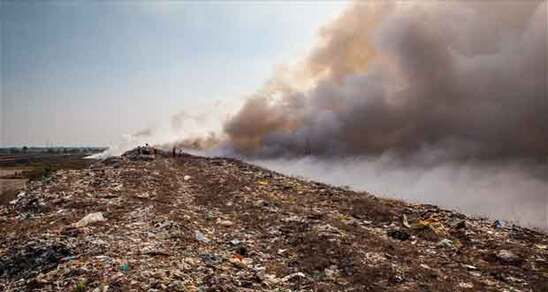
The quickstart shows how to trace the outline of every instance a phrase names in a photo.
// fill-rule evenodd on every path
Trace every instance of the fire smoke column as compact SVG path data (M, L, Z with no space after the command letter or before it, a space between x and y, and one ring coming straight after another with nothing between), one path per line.
M459 2L400 2L354 3L335 21L321 30L321 41L307 58L275 76L246 103L225 125L225 132L229 139L228 144L236 151L246 155L271 156L303 155L307 144L313 145L315 155L338 156L378 154L390 151L406 155L429 149L443 149L447 157L457 159L474 157L487 159L518 158L546 159L548 155L548 99L546 95L547 37L546 2L489 2Z

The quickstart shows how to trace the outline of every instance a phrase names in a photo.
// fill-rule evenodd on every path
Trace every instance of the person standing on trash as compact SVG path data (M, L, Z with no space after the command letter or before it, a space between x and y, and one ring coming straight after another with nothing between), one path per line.
M175 159L176 155L176 148L177 147L173 146L172 153L172 154Z

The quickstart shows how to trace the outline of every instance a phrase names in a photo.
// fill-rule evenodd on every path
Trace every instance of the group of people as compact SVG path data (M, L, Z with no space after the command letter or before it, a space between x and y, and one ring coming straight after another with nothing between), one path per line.
M183 152L182 149L177 149L177 147L175 146L173 146L172 151L172 156L175 157L181 156Z
M152 155L152 154L156 155L158 150L147 143L146 142L145 146L138 146L137 149L139 155ZM175 146L173 146L172 151L172 157L177 157L182 155L183 151L182 149L179 149Z

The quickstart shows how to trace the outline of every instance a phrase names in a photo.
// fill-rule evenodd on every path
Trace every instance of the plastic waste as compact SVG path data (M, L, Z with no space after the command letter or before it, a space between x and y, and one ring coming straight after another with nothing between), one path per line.
M82 218L81 220L74 224L74 226L78 228L87 226L87 225L99 222L107 221L106 220L103 216L102 212L94 212L96 213L91 213Z
M195 239L201 242L207 243L211 241L201 232L197 230L195 232Z

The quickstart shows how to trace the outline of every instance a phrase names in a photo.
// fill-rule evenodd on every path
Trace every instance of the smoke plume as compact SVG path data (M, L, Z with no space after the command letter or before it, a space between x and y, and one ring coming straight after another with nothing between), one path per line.
M307 154L329 157L380 154L388 151L408 155L428 149L443 149L445 159L477 158L491 160L506 158L526 158L545 161L548 156L547 35L546 2L522 1L441 2L429 1L393 3L363 2L355 3L334 22L322 29L320 43L305 60L277 74L242 107L224 126L229 148L242 155L262 157L296 156Z
M548 229L548 89L547 10L546 1L468 1L364 2L354 3L332 23L321 29L319 43L304 60L281 69L224 124L225 140L220 148L221 153L247 158L258 164L286 173L415 202L428 202L478 215L483 215Z
M321 29L318 43L302 61L279 68L268 82L246 101L236 113L223 119L222 131L207 135L200 130L209 116L221 117L226 106L213 107L202 113L196 110L179 112L162 130L156 129L145 137L131 136L130 142L140 141L208 150L205 155L236 156L279 171L410 201L434 203L449 208L458 208L470 214L483 215L516 221L526 225L548 229L548 94L547 1L356 1L331 23ZM219 113L211 114L216 107Z

